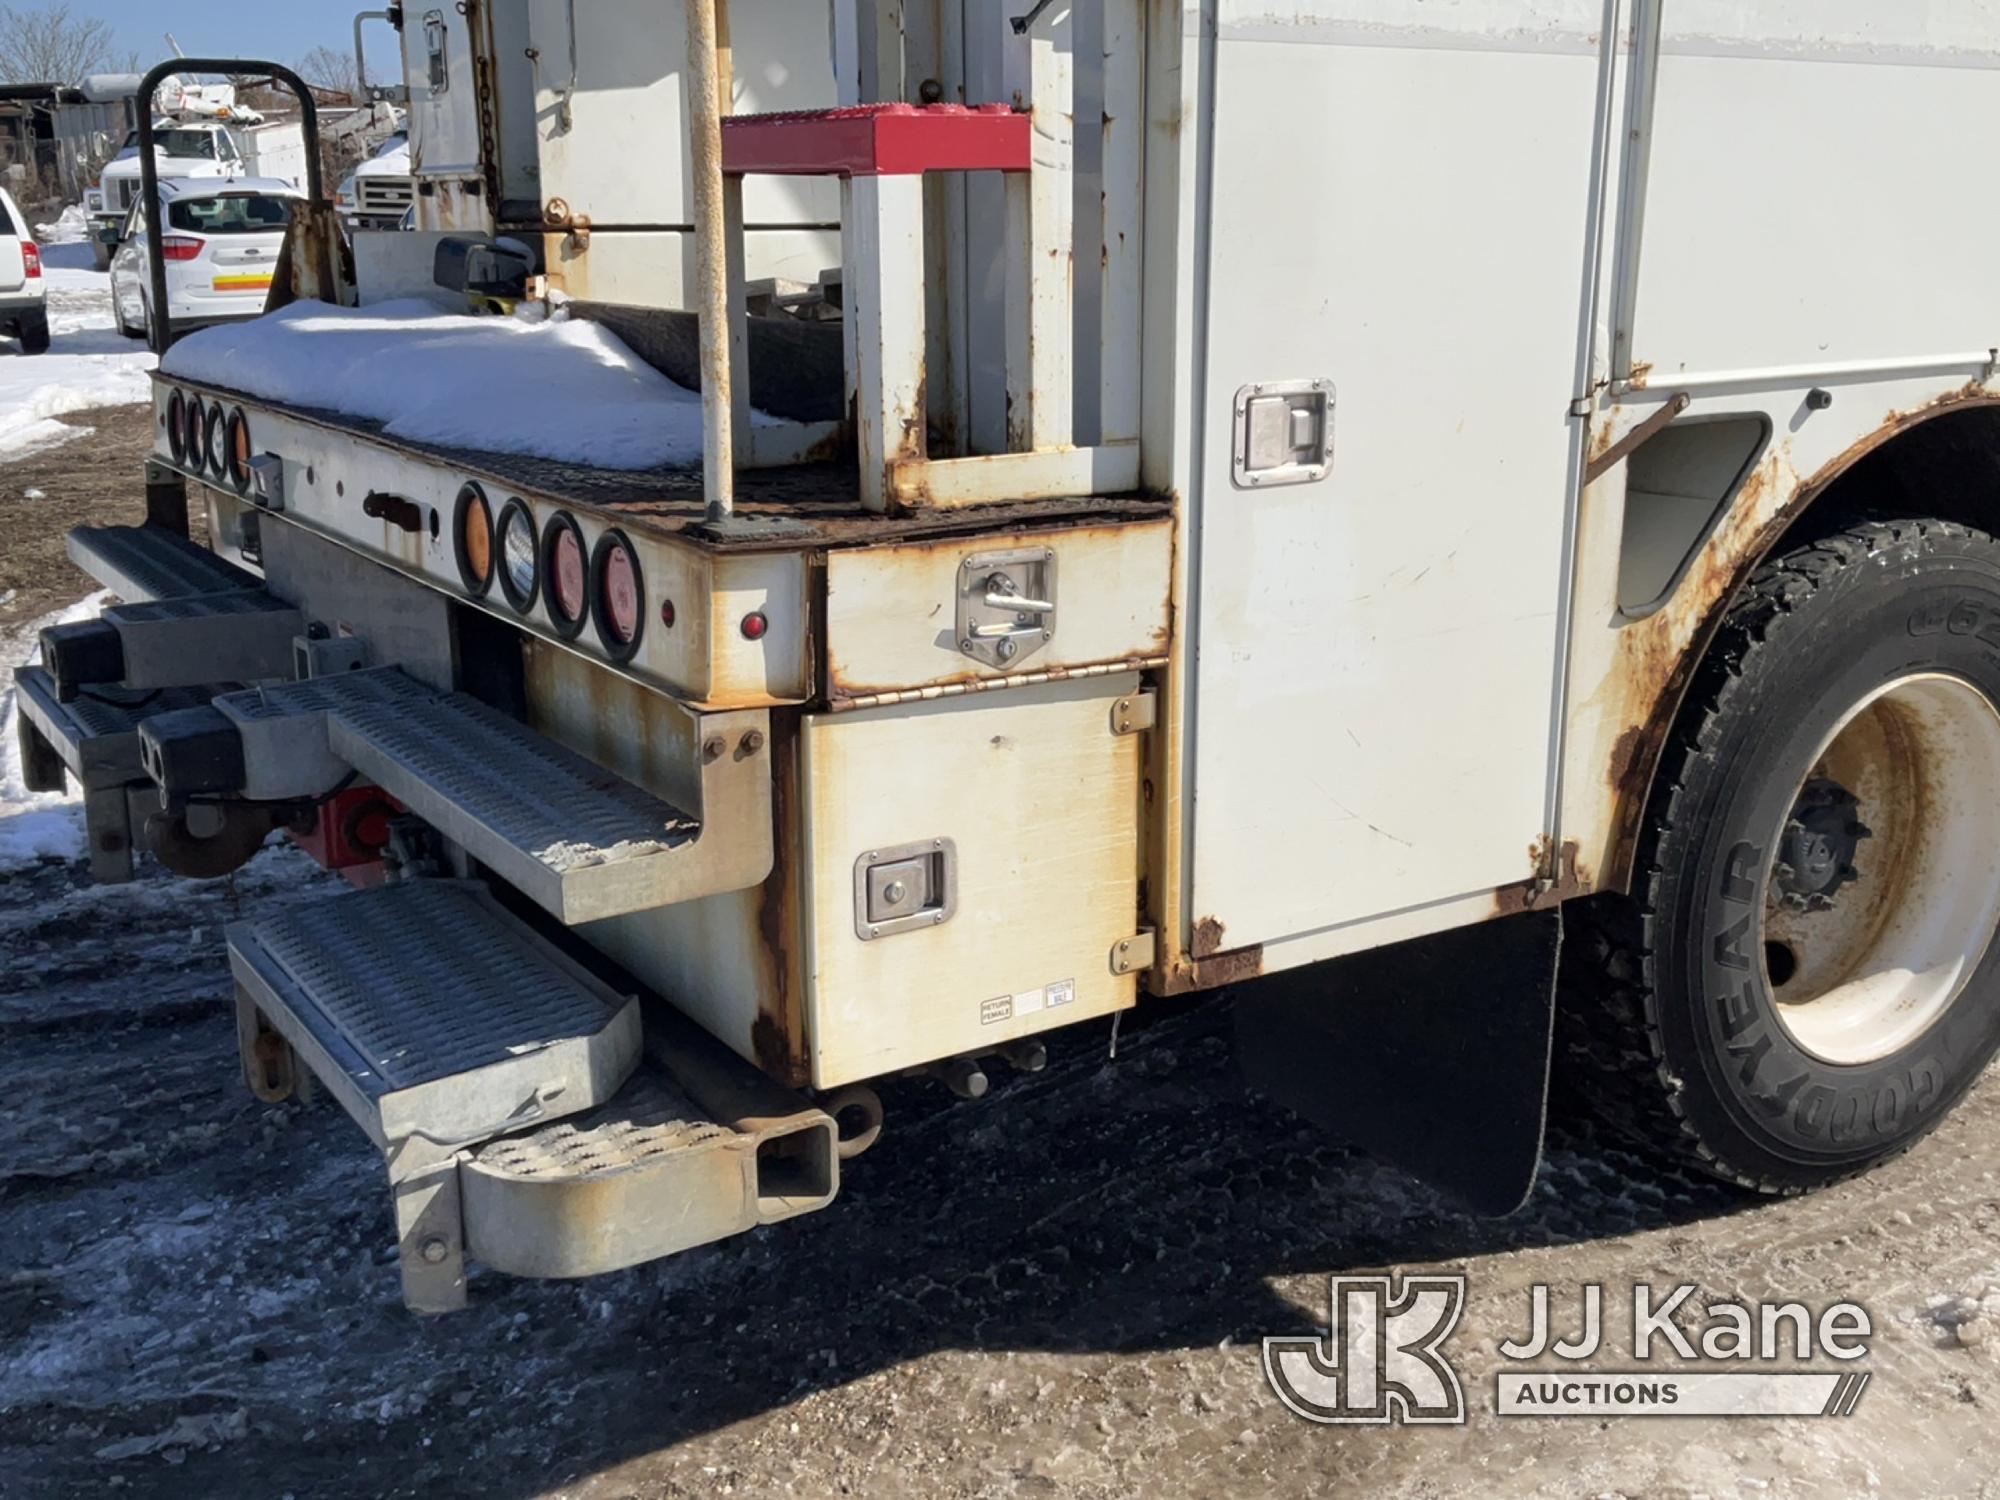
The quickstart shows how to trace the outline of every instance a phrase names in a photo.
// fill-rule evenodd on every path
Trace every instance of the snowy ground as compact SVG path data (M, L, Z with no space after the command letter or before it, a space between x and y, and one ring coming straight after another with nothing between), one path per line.
M86 436L89 428L59 423L53 419L94 408L149 400L146 374L156 362L143 344L118 334L111 311L108 276L95 270L89 243L74 241L43 246L53 344L47 355L23 356L15 344L0 342L0 462Z
M1262 1495L1747 1497L2000 1496L2000 1078L1989 1078L1934 1139L1868 1178L1801 1202L1754 1204L1712 1183L1667 1177L1573 1123L1557 1124L1542 1184L1523 1215L1478 1221L1242 1092L1231 1067L1227 1004L1149 1006L1124 1024L1114 1059L1103 1025L1062 1032L1049 1070L967 1105L920 1081L890 1085L888 1129L827 1212L661 1264L582 1284L526 1283L475 1272L469 1311L426 1323L402 1311L381 1163L333 1106L258 1106L238 1080L222 926L242 915L331 896L338 888L295 852L274 847L231 881L90 886L73 803L24 794L10 726L0 726L0 1479L0 1496L76 1494L677 1497ZM1602 1283L1614 1299L1636 1282L1696 1282L1709 1297L1861 1301L1876 1319L1865 1400L1846 1420L1501 1421L1490 1414L1497 1343L1524 1330L1529 1285ZM1451 1345L1474 1406L1467 1428L1314 1428L1287 1415L1263 1383L1258 1339L1315 1327L1331 1272L1463 1272L1471 1306ZM145 359L110 333L100 277L58 262L57 352L37 361L0 354L0 476L34 473L38 459L5 445L36 419L140 386ZM1614 1327L1604 1367L1629 1360L1629 1339ZM10 661L30 649L32 626L0 641Z

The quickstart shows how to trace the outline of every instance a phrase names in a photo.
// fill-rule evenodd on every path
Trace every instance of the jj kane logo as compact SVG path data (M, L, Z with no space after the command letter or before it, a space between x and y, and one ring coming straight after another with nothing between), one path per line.
M1801 1304L1714 1302L1696 1310L1691 1284L1662 1293L1643 1283L1632 1288L1629 1328L1634 1369L1602 1370L1576 1367L1602 1352L1606 1327L1602 1286L1581 1287L1573 1334L1558 1334L1547 1285L1531 1288L1528 1331L1497 1346L1502 1359L1518 1366L1530 1361L1559 1360L1553 1368L1502 1368L1496 1377L1495 1410L1502 1416L1702 1415L1717 1416L1850 1415L1871 1377L1854 1369L1797 1368L1823 1358L1846 1365L1865 1356L1872 1325L1866 1309L1843 1301L1816 1313ZM1266 1376L1284 1406L1307 1421L1330 1424L1459 1424L1467 1419L1464 1385L1444 1349L1466 1309L1465 1277L1336 1277L1331 1278L1327 1335L1266 1338L1263 1353ZM1676 1362L1672 1370L1650 1363L1660 1358Z

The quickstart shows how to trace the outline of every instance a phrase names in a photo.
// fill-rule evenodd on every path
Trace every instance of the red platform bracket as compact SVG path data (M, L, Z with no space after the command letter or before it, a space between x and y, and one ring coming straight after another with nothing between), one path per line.
M722 120L723 165L726 175L782 175L856 177L905 176L937 172L993 171L1022 174L1031 171L1031 118L1000 103L973 108L944 104L924 106L890 103L818 111L729 116Z

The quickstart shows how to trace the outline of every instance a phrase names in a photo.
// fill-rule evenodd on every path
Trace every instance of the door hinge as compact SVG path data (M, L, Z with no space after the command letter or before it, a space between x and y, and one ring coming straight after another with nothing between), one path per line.
M1114 944L1110 954L1110 967L1114 975L1125 975L1151 968L1156 960L1157 948L1157 933L1151 929L1145 929Z
M1157 721L1157 693L1152 690L1142 690L1119 698L1114 702L1112 712L1112 733L1118 737L1153 730Z

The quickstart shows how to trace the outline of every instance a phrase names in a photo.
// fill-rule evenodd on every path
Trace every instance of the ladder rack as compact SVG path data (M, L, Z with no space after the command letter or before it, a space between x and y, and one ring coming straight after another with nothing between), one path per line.
M1034 7L1021 18L982 0L834 0L840 108L776 115L731 116L727 0L688 0L690 143L694 178L709 524L732 525L734 470L788 449L784 440L751 443L742 179L752 175L826 176L841 180L846 394L864 506L877 514L1124 493L1139 488L1140 330L1145 31L1144 0ZM1103 124L1080 154L1072 125L1080 103L1094 104ZM999 86L988 100L969 82L976 58ZM971 267L997 241L999 266ZM1081 70L1077 51L1083 30L1091 38ZM986 359L968 356L983 339Z

